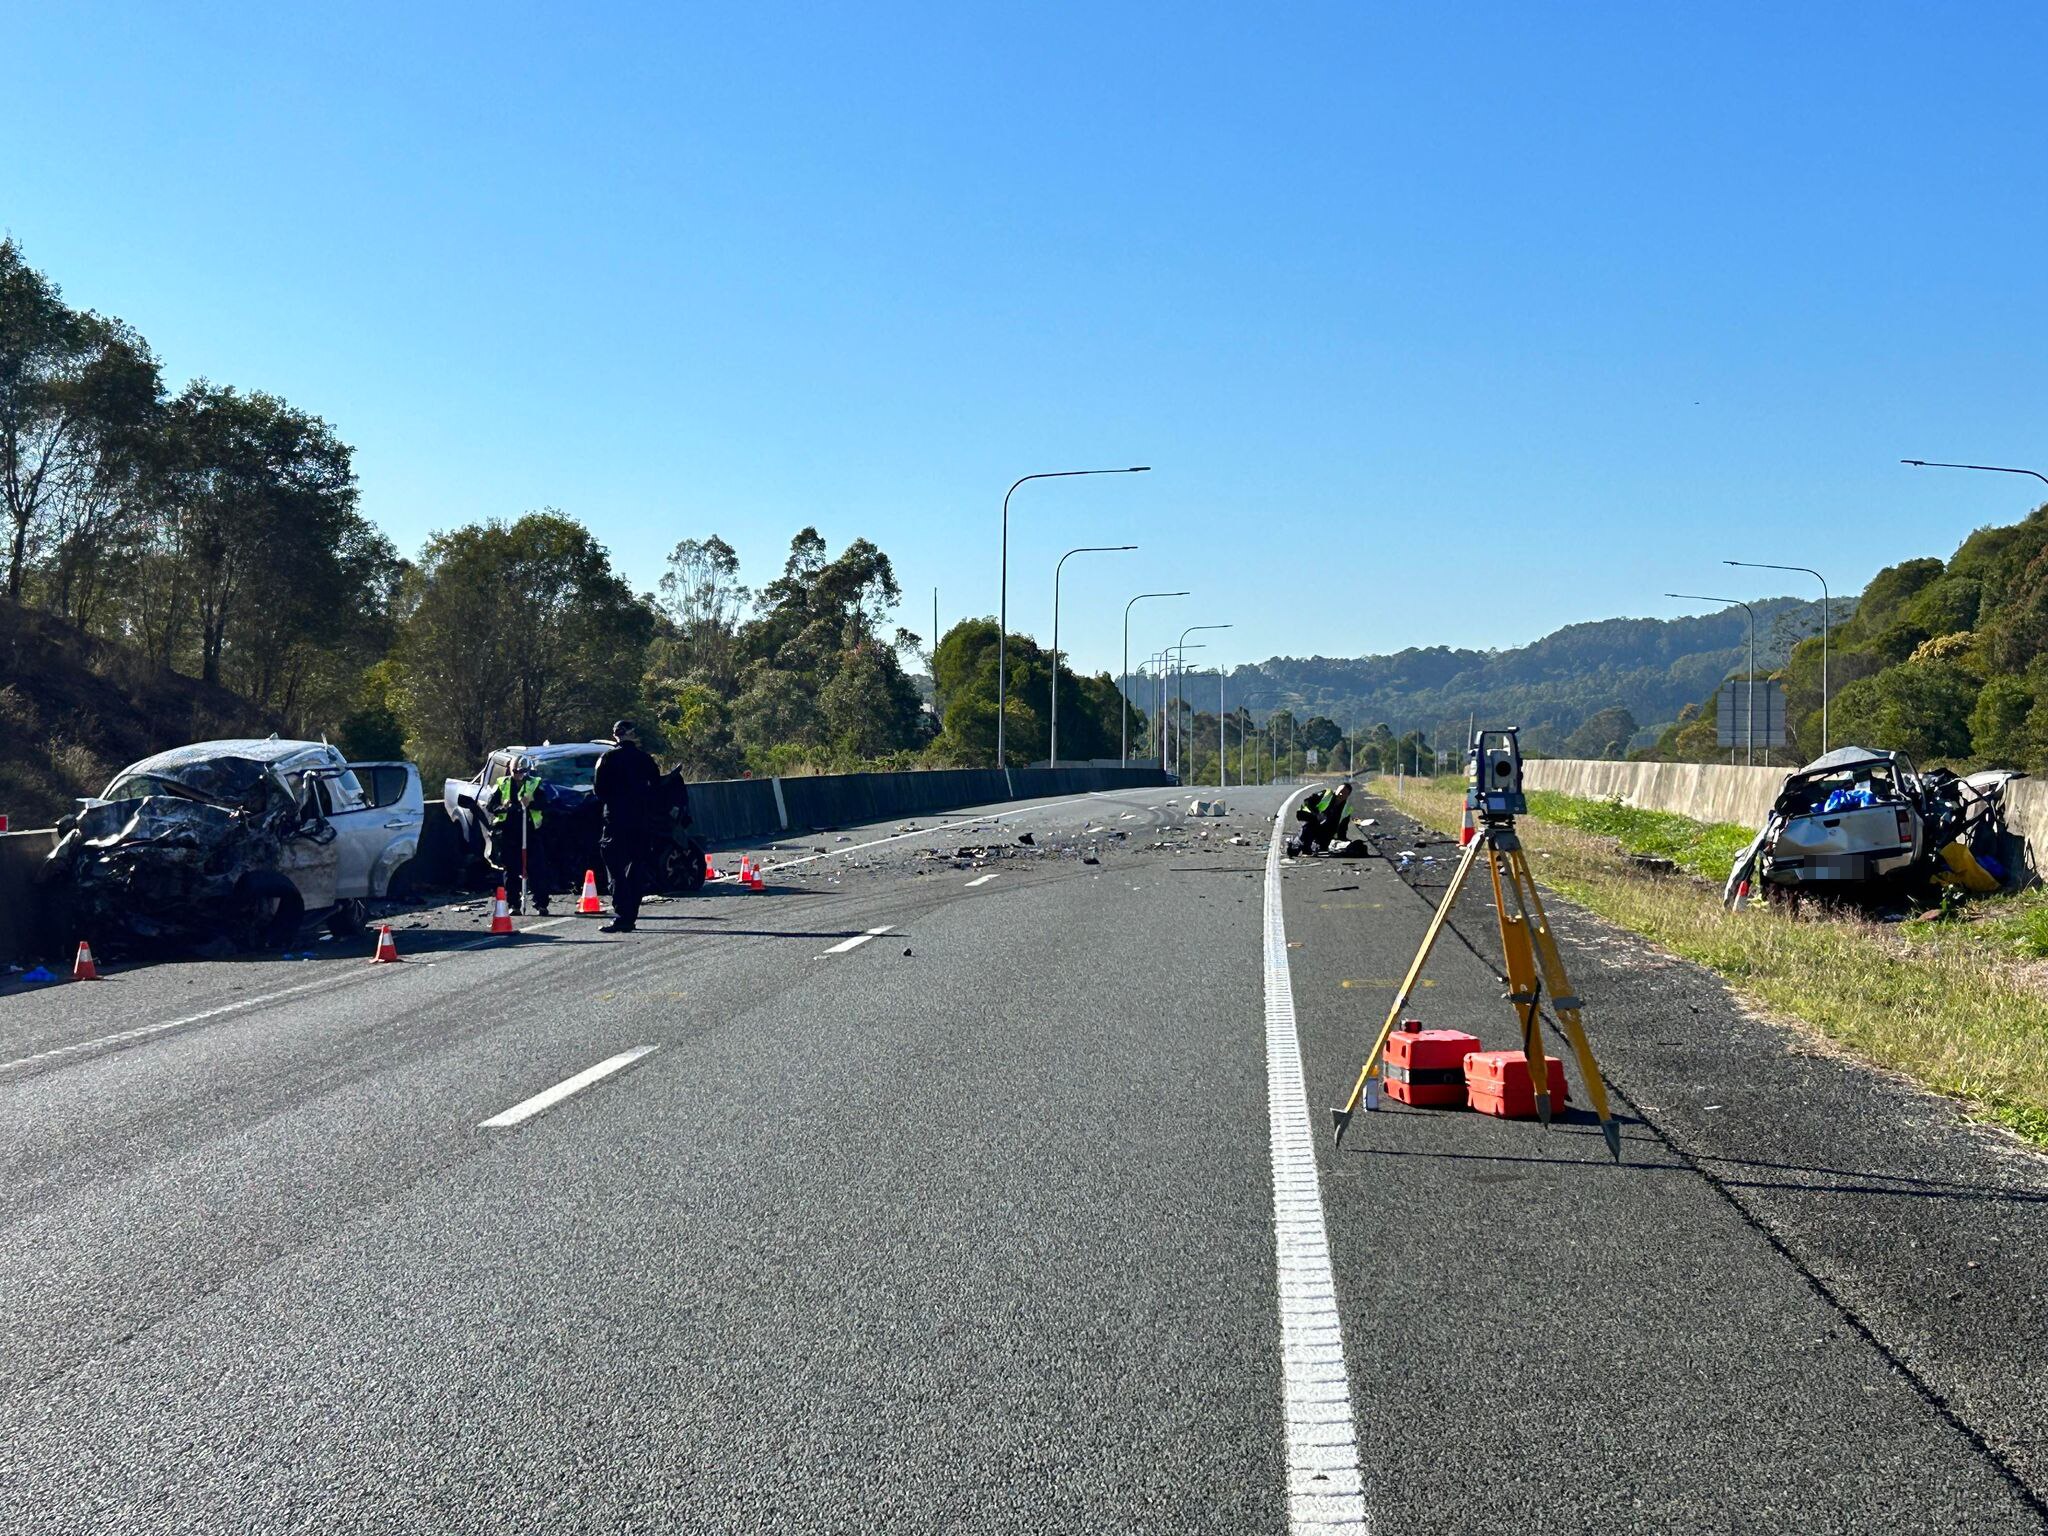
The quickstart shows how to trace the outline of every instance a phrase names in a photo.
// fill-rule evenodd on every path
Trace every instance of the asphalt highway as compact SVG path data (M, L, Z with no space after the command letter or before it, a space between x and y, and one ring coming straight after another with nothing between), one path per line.
M2048 1170L1940 1105L1741 1012L1713 980L1566 911L1559 922L1625 1127L1620 1168L1583 1116L1551 1127L1397 1109L1359 1118L1335 1152L1326 1125L1419 937L1448 852L1375 805L1377 858L1283 862L1271 818L1291 790L1230 790L1224 819L1185 815L1193 791L1123 791L792 837L762 848L767 894L730 885L649 907L631 937L563 913L494 940L478 905L423 908L393 922L404 964L368 966L369 941L315 942L297 958L114 967L104 982L0 991L0 1528L11 1532L478 1531L2042 1531L2048 1479ZM1461 912L1418 1008L1508 1045L1483 912Z

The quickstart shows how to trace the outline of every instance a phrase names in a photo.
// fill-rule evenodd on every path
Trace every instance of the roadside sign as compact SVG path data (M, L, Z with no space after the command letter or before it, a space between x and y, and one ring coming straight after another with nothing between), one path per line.
M1776 679L1749 679L1730 678L1723 683L1717 697L1717 745L1724 747L1781 747L1787 744L1783 685ZM1752 687L1754 691L1754 743L1746 739L1751 720L1748 692Z
M1308 747L1306 755L1306 763L1309 768L1319 767L1319 750L1313 747Z

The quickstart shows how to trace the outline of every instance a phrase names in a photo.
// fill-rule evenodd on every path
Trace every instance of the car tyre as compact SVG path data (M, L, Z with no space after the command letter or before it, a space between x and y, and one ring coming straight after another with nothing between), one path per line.
M288 878L274 871L257 871L244 875L237 883L232 903L231 934L236 945L246 950L287 948L296 937L305 914L303 897Z

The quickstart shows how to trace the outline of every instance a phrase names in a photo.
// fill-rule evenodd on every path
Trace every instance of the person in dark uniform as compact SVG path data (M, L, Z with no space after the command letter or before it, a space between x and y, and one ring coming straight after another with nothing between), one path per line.
M1348 804L1352 786L1347 780L1332 791L1326 790L1308 795L1297 811L1297 818L1304 823L1299 839L1299 851L1304 855L1329 849L1333 843L1345 838L1350 814Z
M639 744L637 727L625 719L613 725L613 746L597 760L592 787L604 814L600 851L609 872L614 916L601 932L634 932L641 899L652 884L655 834L665 809L660 790L661 776L655 761Z

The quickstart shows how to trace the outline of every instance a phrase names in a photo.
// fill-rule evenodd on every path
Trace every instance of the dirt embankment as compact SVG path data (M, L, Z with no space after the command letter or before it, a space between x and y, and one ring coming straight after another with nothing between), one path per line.
M91 638L73 626L0 598L0 809L16 830L50 825L79 794L98 793L115 769L167 746L219 736L267 735L276 727L230 690L150 667L135 650Z

